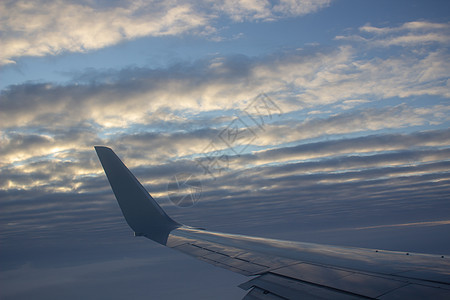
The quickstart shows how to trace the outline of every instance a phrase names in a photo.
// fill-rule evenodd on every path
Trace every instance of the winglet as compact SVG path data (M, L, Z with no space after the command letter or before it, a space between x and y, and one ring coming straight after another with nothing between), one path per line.
M168 235L172 230L182 225L171 219L151 196L118 157L110 148L102 146L94 146L96 151L117 200L124 216L128 224L134 231L136 236L145 236L161 244L166 245Z

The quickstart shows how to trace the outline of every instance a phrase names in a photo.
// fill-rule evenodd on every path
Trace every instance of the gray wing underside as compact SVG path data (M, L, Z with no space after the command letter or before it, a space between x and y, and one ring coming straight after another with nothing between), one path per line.
M112 150L106 147L95 147L117 200L127 222L137 235L146 237L166 246L182 252L205 262L251 277L250 280L239 286L249 291L243 299L424 299L450 299L450 263L448 257L346 247L341 247L286 241L220 233L197 229L177 223L168 216L115 154Z

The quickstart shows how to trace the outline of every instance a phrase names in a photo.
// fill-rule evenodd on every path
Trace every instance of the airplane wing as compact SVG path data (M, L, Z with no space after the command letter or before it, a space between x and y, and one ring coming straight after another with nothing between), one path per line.
M99 146L95 146L97 153L120 207L127 222L137 236L144 236L165 246L175 249L205 262L251 277L250 280L239 286L249 291L243 299L426 299L450 299L450 260L443 256L347 247L341 247L228 234L192 228L179 223L169 217L110 148Z

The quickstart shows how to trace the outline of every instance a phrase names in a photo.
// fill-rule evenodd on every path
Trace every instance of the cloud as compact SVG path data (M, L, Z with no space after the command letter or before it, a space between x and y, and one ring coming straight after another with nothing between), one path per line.
M407 135L386 135L385 131L418 131L441 128L448 122L448 106L442 98L450 97L448 87L448 54L443 48L424 53L408 52L398 56L367 58L349 44L336 49L323 48L315 46L311 49L279 52L254 58L241 55L203 59L190 63L179 63L163 69L131 68L120 70L90 70L74 75L73 81L63 84L41 83L26 83L9 87L0 94L1 158L0 167L4 175L0 181L1 190L14 192L39 190L58 193L81 193L104 192L108 189L97 180L102 173L92 149L93 144L111 145L125 160L127 164L143 176L145 184L156 186L155 195L164 195L173 168L201 174L202 170L194 161L195 157L204 160L211 142L218 144L218 150L226 150L230 147L221 141L219 134L236 119L242 118L256 135L240 158L228 151L230 162L227 171L239 171L258 166L297 163L310 159L325 160L336 155L350 156L341 158L346 164L331 161L310 165L311 169L301 169L308 173L346 169L347 160L357 161L362 160L351 156L387 151L399 151L409 158L424 163L432 163L434 155L443 160L442 152L406 153L407 147L446 148L449 144L446 131L433 131ZM261 92L265 92L284 113L260 128L252 120L244 118L247 105ZM407 162L391 153L386 153L393 156L383 164L401 165ZM378 157L366 162L375 168ZM441 30L441 26L435 24L426 30ZM417 97L428 97L431 101L416 101ZM151 169L161 176L145 175ZM322 139L332 139L330 143L322 143ZM202 179L208 180L206 174L202 174ZM363 137L375 133L380 135Z
M277 144L314 138L324 136L329 136L352 133L370 131L374 131L392 128L402 128L423 125L429 121L429 120L436 124L441 124L447 120L446 116L441 115L441 112L449 110L449 107L438 105L425 110L412 108L404 104L396 106L379 109L370 108L366 109L355 110L351 112L332 115L326 118L317 118L307 119L302 122L296 122L292 124L287 123L280 125L269 125L265 127L265 131L259 135L256 140L256 144L264 145Z
M444 97L450 97L448 86L449 54L443 50L432 51L424 55L410 54L386 58L379 57L371 59L359 58L356 50L349 46L335 50L319 49L313 53L306 51L292 51L288 53L277 53L257 58L250 58L242 55L199 60L193 63L181 63L165 69L131 68L118 71L108 70L77 75L73 82L63 85L47 83L27 83L9 87L0 94L0 123L3 128L34 126L51 123L55 126L64 127L82 124L97 124L105 128L129 127L133 124L150 124L163 121L180 123L185 122L194 114L217 111L227 111L223 114L229 116L235 110L243 110L251 99L264 92L273 98L284 113L308 109L315 110L322 105L334 104L341 109L360 106L381 99L396 97L403 98L428 95Z
M95 6L88 2L57 1L36 1L32 2L18 1L2 2L1 10L8 13L1 29L3 33L2 38L3 51L0 60L2 64L12 63L14 58L24 56L32 56L55 55L65 52L83 52L113 45L123 40L129 40L144 36L176 35L205 25L208 18L200 12L194 10L191 4L154 1L128 1L105 7Z
M334 139L330 141L303 143L294 147L287 147L281 144L275 148L236 156L227 152L228 163L224 172L215 172L214 177L225 178L234 172L246 172L254 168L263 168L252 171L261 175L263 169L271 179L293 173L319 174L323 178L325 173L339 173L367 169L383 168L387 166L412 167L441 161L443 163L448 155L449 135L448 131L430 131L410 134L384 134L347 139ZM152 195L165 198L168 181L177 173L193 173L206 182L213 180L199 162L208 163L202 147L211 142L210 137L214 138L217 131L199 131L190 133L175 133L170 135L142 134L117 137L107 144L112 146L124 161L145 184L151 186ZM88 148L84 151L74 148L51 156L43 157L2 168L3 177L0 181L0 188L6 191L23 190L59 193L63 192L79 194L97 192L105 192L109 190L98 176L103 175L92 148ZM197 154L197 158L180 159L180 155L187 154ZM242 182L239 190L251 189Z
M303 144L309 140L356 134L358 136L385 130L401 130L406 128L414 130L432 129L447 123L449 106L434 97L432 103L412 101L411 96L448 97L448 90L443 82L448 77L447 54L441 51L420 55L410 53L397 57L366 59L357 57L355 48L343 47L336 50L320 49L314 52L298 51L278 53L256 58L241 56L218 57L174 65L165 69L131 68L116 71L112 70L89 71L77 75L72 82L62 85L47 83L26 83L9 87L0 94L1 155L1 169L6 175L0 183L3 189L31 189L40 187L48 191L87 191L87 179L101 174L92 151L93 144L108 144L123 153L131 168L206 154L209 143L220 141L219 134L234 120L245 115L244 110L259 92L265 91L284 114L269 122L262 129L249 119L243 119L257 135L248 151L282 147L286 143ZM312 154L307 152L277 157L282 161L302 159L312 155L320 156L321 151L315 149ZM271 159L259 156L252 164L270 163ZM448 138L435 141L434 147L448 146ZM383 106L389 101L398 102L390 98L402 98L402 104ZM383 141L388 150L401 149L389 142ZM335 148L324 155L341 151L336 141ZM218 150L229 148L223 142ZM374 151L368 146L367 152ZM59 173L64 169L66 174Z
M425 21L414 21L412 22L407 22L397 27L377 27L367 24L359 28L359 31L365 35L338 36L337 39L347 39L366 42L373 46L382 47L400 46L405 47L422 47L435 44L445 45L450 42L450 23L436 23Z
M110 191L92 148L96 144L111 145L147 186L152 186L154 195L163 197L174 170L196 173L205 182L212 181L195 162L195 158L204 159L210 143L220 141L219 135L233 121L243 117L250 101L261 92L266 92L283 113L260 128L248 118L244 119L256 134L248 149L238 157L228 151L230 161L227 171L217 177L228 187L236 186L234 172L249 172L234 191L237 197L247 190L261 190L267 187L292 189L297 179L294 173L308 173L301 178L306 184L343 185L359 180L364 187L370 181L395 178L404 189L403 181L419 182L418 177L428 182L447 181L444 170L449 142L448 131L440 130L448 121L448 105L440 99L450 97L446 81L449 69L446 49L436 49L427 53L408 52L398 56L367 58L349 44L336 49L316 47L300 51L287 51L254 58L241 55L204 59L189 63L180 63L163 69L131 68L120 70L89 70L75 75L72 81L65 84L29 83L11 86L0 94L1 155L1 172L0 186L9 212L21 213L22 202L13 203L21 195L26 199L37 192L61 195L94 195L103 200ZM58 215L66 203L42 202L26 217L51 207ZM205 186L205 199L216 199L224 187L216 189ZM440 30L447 25L422 25L428 30ZM414 132L410 134L386 134L386 130ZM419 25L407 24L400 32ZM417 97L426 97L432 101L416 101ZM226 150L228 146L222 143L219 148ZM280 181L274 185L272 175Z
M338 139L317 142L303 143L296 146L286 147L281 147L255 152L235 158L237 165L243 165L248 164L253 165L264 164L274 162L303 161L313 159L317 159L342 155L362 155L367 159L371 158L365 155L373 153L393 152L396 157L394 161L390 161L389 164L408 163L416 161L423 161L418 157L404 150L419 148L430 148L424 154L433 149L450 145L450 132L447 130L439 131L434 131L418 132L410 134L386 134L362 136L354 138ZM359 159L352 156L353 162ZM440 156L441 160L444 157Z
M37 158L43 158L46 156L51 156L55 159L62 161L66 159L64 152L75 148L79 151L90 150L92 145L98 143L102 140L97 137L97 133L92 127L81 124L75 126L70 128L61 129L55 128L50 129L40 128L39 133L30 133L25 130L21 131L15 131L4 133L0 141L0 145L4 150L0 156L2 160L0 167L5 165Z
M229 122L215 129L195 128L166 132L116 133L100 138L101 133L90 126L62 130L54 128L47 136L44 131L40 134L4 133L1 142L3 151L1 156L5 175L7 169L14 172L0 181L0 186L6 189L15 187L30 188L31 186L45 188L47 182L57 183L68 182L72 183L59 188L70 190L84 189L80 182L85 177L100 173L92 157L92 146L98 144L107 144L131 159L127 163L131 167L172 160L195 155L202 159L209 155L209 144L214 143L217 150L231 152L228 146L221 137ZM281 147L286 143L298 143L320 137L355 133L364 134L371 131L380 131L388 128L395 129L426 124L430 120L436 125L446 121L448 107L440 105L424 108L413 108L403 105L379 109L364 109L332 115L325 118L315 118L298 121L287 119L277 123L266 124L262 130L255 125L240 130L251 130L256 133L255 138L248 142L250 146L269 147ZM427 139L428 133L417 134L417 138L394 135L387 137L371 137L367 139L355 139L347 144L343 141L336 141L330 146L326 143L321 145L318 152L310 143L310 148L299 145L291 155L287 147L284 151L270 150L267 155L260 153L257 160L244 156L248 161L237 161L237 165L269 163L275 159L280 162L298 159L305 159L341 153L347 153L352 149L358 153L369 153L374 151L403 149L400 143L408 141L410 146L424 146L435 147L448 145L450 141L446 132L437 132L428 134L435 138ZM56 170L62 171L65 175L57 181ZM18 174L26 174L23 181ZM50 165L42 162L51 161ZM52 184L47 188L55 188Z
M273 4L269 1L265 0L227 0L223 1L219 1L214 7L217 11L223 12L228 15L229 15L232 20L239 22L247 20L255 20L272 21L277 19L296 16L300 16L312 13L330 5L331 0L308 1L286 0L281 0Z
M22 1L2 1L0 5L0 11L5 12L0 26L2 50L0 57L0 65L15 63L15 59L25 56L35 56L56 55L66 52L84 52L114 45L120 42L146 36L158 36L177 35L189 33L208 34L215 31L214 26L214 20L221 14L228 16L234 21L251 20L269 20L312 13L328 5L331 0L323 0L314 2L304 1L282 1L274 7L266 0L244 1L223 1L215 3L207 1L120 1L96 3L89 1L73 1L55 0L49 1L41 0L32 2Z

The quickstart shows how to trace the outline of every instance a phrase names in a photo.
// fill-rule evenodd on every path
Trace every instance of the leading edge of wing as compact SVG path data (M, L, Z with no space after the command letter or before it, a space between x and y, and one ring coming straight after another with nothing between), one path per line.
M128 224L133 230L136 236L145 236L161 244L166 245L168 236L172 230L182 226L169 217L129 170L114 152L110 148L102 146L94 146L95 149L123 214Z

